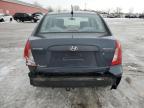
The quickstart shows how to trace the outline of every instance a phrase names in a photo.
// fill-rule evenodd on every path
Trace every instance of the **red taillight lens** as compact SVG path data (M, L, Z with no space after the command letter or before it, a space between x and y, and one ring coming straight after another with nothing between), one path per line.
M26 43L24 51L24 57L26 60L26 65L31 66L36 66L36 65L34 61L31 51L31 48L29 40L26 42Z
M122 63L122 50L120 42L116 40L116 47L114 55L112 62L112 65L118 65Z
M25 59L29 58L30 50L31 50L30 45L29 39L26 43L24 51L24 57Z

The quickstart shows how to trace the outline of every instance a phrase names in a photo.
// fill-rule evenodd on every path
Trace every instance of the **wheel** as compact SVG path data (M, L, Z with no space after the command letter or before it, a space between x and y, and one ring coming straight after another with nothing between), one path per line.
M21 22L21 20L20 19L16 19L17 22Z
M114 84L112 85L111 89L117 89L117 87L119 84L121 80L121 76L119 77L117 77Z
M4 22L4 19L0 20L3 22Z
M14 19L10 18L10 22Z
M34 18L33 20L32 18L31 22L35 22Z
M37 21L38 20L34 20L35 24Z

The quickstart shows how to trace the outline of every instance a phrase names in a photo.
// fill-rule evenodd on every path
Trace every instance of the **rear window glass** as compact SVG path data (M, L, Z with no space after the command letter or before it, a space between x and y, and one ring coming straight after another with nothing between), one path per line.
M91 14L93 15L79 14L75 14L72 18L71 14L59 14L57 15L47 15L44 19L39 29L39 33L43 33L60 32L106 32L105 26L104 25L101 19L98 15L95 15Z

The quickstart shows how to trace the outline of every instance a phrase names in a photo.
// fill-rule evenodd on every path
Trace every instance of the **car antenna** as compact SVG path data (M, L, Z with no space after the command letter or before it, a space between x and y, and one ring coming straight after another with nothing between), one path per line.
M74 12L73 11L73 6L71 4L71 16L73 17Z

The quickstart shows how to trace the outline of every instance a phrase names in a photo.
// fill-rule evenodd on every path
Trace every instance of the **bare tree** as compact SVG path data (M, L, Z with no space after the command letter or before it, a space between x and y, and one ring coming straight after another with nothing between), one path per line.
M58 6L57 9L58 12L61 12L62 10L60 6Z
M107 9L106 13L109 15L111 11L111 9Z
M42 7L42 5L36 1L32 4L39 7Z
M77 5L74 5L73 8L75 11L79 11L80 9L81 8Z
M47 7L48 11L49 12L53 12L55 10L50 6Z
M122 8L118 7L117 7L115 11L116 14L121 14L122 12Z
M133 14L134 10L134 8L129 8L129 14Z

